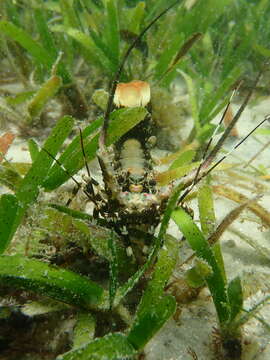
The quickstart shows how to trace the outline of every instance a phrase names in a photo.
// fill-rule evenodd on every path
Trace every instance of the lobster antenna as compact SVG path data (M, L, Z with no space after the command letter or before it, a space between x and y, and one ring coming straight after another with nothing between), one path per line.
M82 151L85 167L86 168L89 180L88 184L88 188L93 197L95 196L95 193L93 185L94 181L94 180L91 175L90 171L86 158L84 143L83 138L82 131L80 127L79 126L80 142Z
M109 122L109 117L112 109L113 101L116 89L117 83L118 83L125 64L132 50L142 38L147 31L165 14L178 3L179 3L183 0L177 0L164 10L151 21L142 31L136 38L129 47L125 53L115 74L111 84L109 92L109 96L104 116L104 120L99 139L99 146L101 150L105 150L106 144L107 133Z
M226 154L213 165L209 168L205 174L203 174L203 178L204 177L209 173L225 159L237 148L254 132L265 122L268 121L270 121L270 115L268 115L255 127L242 139Z
M268 115L254 128L242 139L226 154L208 169L200 175L197 176L196 181L192 180L193 181L186 181L184 188L185 187L190 185L190 187L186 189L186 190L178 200L178 204L180 204L189 193L191 192L195 185L205 177L215 168L222 162L237 148L255 131L264 123L267 121L270 121L270 115ZM202 169L202 166L199 168Z
M230 152L225 155L213 165L209 168L209 166L214 160L217 154L221 148L230 133L232 129L236 124L246 107L250 99L254 89L259 81L263 71L262 69L258 74L253 84L247 94L242 104L230 123L217 143L207 157L205 158L196 171L194 179L190 183L189 179L187 182L187 186L191 185L181 196L178 201L179 205L191 191L194 187L200 180L206 176L217 166L230 154L246 140L257 128L270 119L270 116L267 116L252 130L241 140L236 144ZM225 115L223 112L222 121ZM211 136L211 138L209 142L213 141ZM202 171L204 172L201 175L200 172ZM210 146L207 145L207 150ZM226 113L227 108L226 106L225 113Z
M238 90L241 83L241 81L238 86L234 89L227 104L220 120L216 128L207 144L202 157L202 161L198 167L194 178L192 188L195 186L198 177L202 167L203 167L204 161L205 160L209 149L211 145L213 140L220 128L226 115L231 104L231 102L237 90Z
M221 148L225 141L229 135L232 129L236 124L246 107L253 93L253 91L257 85L261 77L263 70L260 70L253 84L247 94L241 106L226 129L225 130L223 134L215 146L207 157L206 156L205 162L206 166L212 162Z
M86 156L85 151L83 139L81 128L79 126L80 142L82 151L85 165L87 172L89 178L91 178L90 171L88 164L86 160Z
M61 162L57 159L49 152L46 149L42 147L42 150L48 154L61 168L74 182L78 187L78 189L84 188L82 186L75 178L64 166ZM92 198L89 193L83 189L83 191L89 199L90 200L94 202L96 205L95 199ZM95 194L93 193L92 195L94 196Z
M80 189L81 187L81 185L70 173L59 160L54 157L49 151L42 147L42 150L48 154L59 166L76 184Z
M205 159L209 149L211 145L214 138L218 132L221 126L228 111L232 101L242 82L241 80L238 85L234 88L229 100L227 104L220 120L211 137L206 147L202 157L203 161Z

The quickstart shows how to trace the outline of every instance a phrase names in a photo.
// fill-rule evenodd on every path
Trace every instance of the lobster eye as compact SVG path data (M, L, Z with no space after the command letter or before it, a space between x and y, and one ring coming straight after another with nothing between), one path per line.
M119 185L123 184L125 180L123 176L121 175L120 174L117 178L117 180L119 184Z
M156 181L154 179L150 179L152 180L149 180L149 186L154 187L156 185Z

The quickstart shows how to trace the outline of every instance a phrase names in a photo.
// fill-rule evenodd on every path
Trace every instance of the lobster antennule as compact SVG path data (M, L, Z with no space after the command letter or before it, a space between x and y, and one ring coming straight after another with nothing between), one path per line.
M109 120L110 114L112 110L113 102L117 85L119 81L125 64L130 54L133 49L140 41L146 32L165 14L172 8L177 4L182 2L182 0L177 0L170 5L152 20L142 31L135 39L129 47L124 54L117 70L112 81L111 86L109 92L109 96L104 116L104 120L99 139L99 146L102 151L106 148L107 128L108 130Z

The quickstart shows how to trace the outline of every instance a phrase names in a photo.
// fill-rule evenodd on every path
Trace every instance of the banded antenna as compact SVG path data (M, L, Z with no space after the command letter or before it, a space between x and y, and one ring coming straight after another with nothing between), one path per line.
M109 97L107 103L106 110L104 116L104 120L99 139L99 146L102 151L105 150L106 145L107 131L109 123L109 119L112 109L113 101L116 89L118 83L125 64L130 54L134 47L139 43L146 32L165 14L172 8L177 4L182 2L182 0L177 0L164 10L151 21L142 31L135 39L129 47L124 54L117 71L116 72L112 81L109 92Z
M217 143L213 148L207 156L207 154L213 137L211 137L207 146L201 163L195 171L195 176L193 171L183 179L183 184L186 189L179 199L177 204L181 204L187 195L192 191L194 187L199 181L205 177L216 167L222 162L237 148L258 128L265 122L270 120L270 116L268 115L257 125L242 139L226 154L213 164L214 161L219 151L230 133L232 129L236 124L246 107L251 97L253 92L259 81L262 75L265 65L259 72L248 92L244 99L242 104L230 123L220 138ZM218 126L221 124L228 110L232 97L231 97L227 106L226 107Z

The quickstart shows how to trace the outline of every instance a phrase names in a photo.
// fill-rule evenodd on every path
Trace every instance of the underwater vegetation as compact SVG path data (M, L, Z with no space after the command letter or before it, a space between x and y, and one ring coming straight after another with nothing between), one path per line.
M169 1L104 0L14 1L2 0L1 5L0 32L0 121L2 132L0 139L0 181L2 185L0 203L0 359L73 359L142 359L146 346L172 316L181 325L181 312L205 293L215 309L216 320L209 346L213 359L244 359L246 341L243 328L254 317L269 333L269 324L258 313L270 301L269 276L255 280L262 296L248 307L245 302L255 293L240 275L229 277L224 261L220 238L245 211L252 214L252 221L264 230L270 227L270 212L257 202L269 191L269 163L254 165L253 158L248 164L228 163L222 146L227 139L235 137L233 148L237 149L253 133L269 136L269 115L261 119L244 138L238 138L237 123L248 104L268 95L269 64L270 6L267 0L249 1L239 0ZM8 160L8 149L20 138L26 142L32 161L22 163ZM269 264L270 250L236 228L235 233ZM219 196L238 204L221 219L217 220L216 205ZM188 346L185 353L178 359L200 359L199 351ZM233 101L241 104L234 112ZM178 228L172 235L172 223Z

